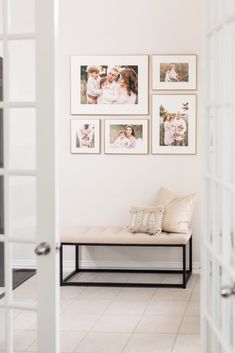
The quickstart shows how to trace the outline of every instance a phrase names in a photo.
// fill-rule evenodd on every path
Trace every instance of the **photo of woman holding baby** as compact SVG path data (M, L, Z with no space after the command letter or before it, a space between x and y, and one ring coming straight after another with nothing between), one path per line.
M148 147L148 120L135 120L127 122L123 120L105 120L105 149L106 153L119 153L124 154L147 153Z

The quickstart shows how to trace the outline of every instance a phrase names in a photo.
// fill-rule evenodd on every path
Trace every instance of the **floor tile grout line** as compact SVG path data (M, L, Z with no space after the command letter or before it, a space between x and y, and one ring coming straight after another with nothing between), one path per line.
M140 318L137 323L135 327L130 335L130 336L123 348L123 351L122 349L121 353L125 353L124 352L128 344L133 336L136 332L136 329L140 322L148 306L152 301L155 294L157 290L157 288L155 288L153 292L152 296L149 301L148 305L146 305L145 309L141 315L140 314Z
M193 289L192 288L192 292L191 295L188 301L188 303L186 307L180 323L176 336L171 352L172 353L173 353L173 349L174 350L177 339L180 333L181 326L185 317L187 316L185 315L186 313L191 300L192 293L193 293ZM195 285L195 283L193 287L194 289Z
M110 304L111 306L111 304L120 292L122 288L120 288L120 289L117 293L116 295L111 302L106 308L103 313L99 315L99 317L95 321L93 325L91 325L90 329L89 329L81 340L76 346L73 351L73 353L77 351L75 350L80 347L79 346L82 342L88 335L88 334L92 333L92 329L96 324L101 317L102 317L109 306Z
M179 335L180 329L184 319L185 315L186 312L189 304L190 300L188 300L188 304L186 306L183 314L179 325L178 328L178 329L175 336L174 342L172 346L172 348L170 353L173 353L173 351L175 347L176 342Z

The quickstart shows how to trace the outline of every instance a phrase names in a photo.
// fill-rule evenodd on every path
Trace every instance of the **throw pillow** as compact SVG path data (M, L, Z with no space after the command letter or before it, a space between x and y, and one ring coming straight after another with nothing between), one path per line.
M182 197L179 197L174 193L164 188L161 188L158 196L157 203L161 202L164 207L163 223L162 226L163 231L175 233L188 233L193 211L195 199L196 199L196 193Z
M161 233L162 229L162 222L163 218L164 208L161 204L160 206L152 207L132 207L130 211L131 215L130 225L129 225L127 229L131 232L134 233L146 233L152 235L157 235Z

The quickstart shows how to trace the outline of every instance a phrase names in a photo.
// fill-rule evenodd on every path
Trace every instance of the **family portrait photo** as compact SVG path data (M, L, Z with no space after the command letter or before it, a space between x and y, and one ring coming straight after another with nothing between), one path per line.
M119 120L105 120L105 153L120 154L141 154L148 153L148 124L147 120L133 120L129 121Z
M138 104L138 66L121 66L117 65L113 67L93 65L91 66L81 66L81 104Z
M152 133L153 149L153 153L175 153L180 154L195 153L195 126L196 104L196 100L195 95L159 95L153 97L153 129Z
M169 90L173 90L196 89L196 55L153 55L152 61L153 77L152 79L153 89Z
M100 120L89 120L71 119L71 153L100 153Z
M110 57L92 57L71 57L71 114L101 114L105 113L114 114L131 114L138 112L144 114L147 108L148 95L147 88L147 82L148 70L146 56L132 56Z

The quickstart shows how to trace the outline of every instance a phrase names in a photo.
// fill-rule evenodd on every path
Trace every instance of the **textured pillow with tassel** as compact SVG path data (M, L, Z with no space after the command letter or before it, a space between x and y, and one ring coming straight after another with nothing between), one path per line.
M133 233L146 233L152 235L158 235L161 233L162 229L162 223L163 219L164 207L161 205L154 207L132 207L130 211L131 215L130 223L128 227L127 226L128 231L132 232Z

